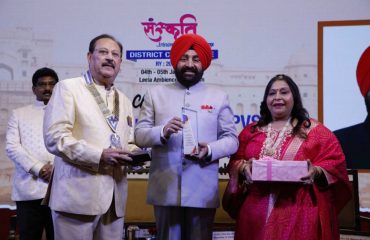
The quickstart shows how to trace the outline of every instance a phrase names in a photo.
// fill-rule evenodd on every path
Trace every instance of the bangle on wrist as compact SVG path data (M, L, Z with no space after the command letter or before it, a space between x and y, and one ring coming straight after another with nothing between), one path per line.
M249 165L245 164L241 167L240 174L245 177L246 177L245 170L248 166Z
M322 174L323 172L321 168L316 166L314 166L315 170L315 179L319 178Z

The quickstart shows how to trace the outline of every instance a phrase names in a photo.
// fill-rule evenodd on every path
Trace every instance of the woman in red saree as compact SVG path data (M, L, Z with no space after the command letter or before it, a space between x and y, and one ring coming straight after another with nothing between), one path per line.
M266 88L263 101L261 105L261 116L260 120L247 126L239 135L240 144L237 153L233 155L228 166L230 177L230 184L235 183L234 190L239 194L235 202L242 201L240 209L235 209L236 205L230 204L226 206L224 197L224 208L232 216L236 218L235 240L268 240L307 239L311 240L320 239L339 239L339 229L336 215L351 197L351 190L346 170L345 159L341 148L337 140L331 131L318 122L308 117L308 113L303 107L298 87L291 78L285 75L278 75L271 79ZM251 163L265 157L283 160L308 161L308 175L301 178L302 183L262 182L251 182Z

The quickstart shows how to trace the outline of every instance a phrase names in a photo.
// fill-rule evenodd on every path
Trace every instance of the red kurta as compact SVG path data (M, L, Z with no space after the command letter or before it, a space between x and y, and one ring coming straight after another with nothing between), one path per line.
M340 210L351 197L351 189L346 170L345 158L341 148L333 133L321 124L311 119L312 125L307 137L296 151L291 145L296 144L292 135L287 136L281 147L280 158L285 160L295 160L299 161L310 160L314 166L319 166L326 171L326 175L328 182L328 188L319 188L317 184L307 185L296 183L253 183L249 185L246 197L237 216L235 239L242 240L254 239L258 240L269 239L273 240L302 239L312 240L317 239L339 239L339 230L337 220L337 214ZM250 124L239 135L240 146L237 153L231 159L228 167L230 172L233 166L242 159L260 158L261 149L266 138L266 131L258 128L252 133ZM271 204L270 193L276 194L275 203ZM272 207L268 216L269 200ZM283 159L288 157L292 159Z

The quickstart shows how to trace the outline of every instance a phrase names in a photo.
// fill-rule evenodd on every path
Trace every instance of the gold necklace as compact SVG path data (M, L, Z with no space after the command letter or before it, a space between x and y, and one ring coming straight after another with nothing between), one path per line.
M268 125L267 128L267 136L264 142L261 157L266 156L275 157L276 159L278 158L280 154L277 150L280 145L285 138L287 133L291 128L290 121L290 117L285 124L283 128L278 134L278 135L275 142L273 139L273 133L271 121Z

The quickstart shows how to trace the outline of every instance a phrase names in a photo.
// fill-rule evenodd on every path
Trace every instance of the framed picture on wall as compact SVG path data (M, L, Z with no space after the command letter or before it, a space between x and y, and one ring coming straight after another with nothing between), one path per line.
M318 23L318 104L319 108L318 115L319 120L325 124L332 131L358 123L363 122L367 114L363 97L359 89L356 78L356 69L359 58L364 51L370 44L370 20L355 20L351 21L324 21Z
M359 60L363 53L370 45L370 20L356 20L354 21L327 21L318 23L318 102L319 110L318 112L319 120L335 133L342 146L346 158L347 168L352 169L359 169L358 180L358 188L360 212L370 212L370 179L369 150L368 146L370 139L367 131L364 131L368 123L364 122L368 114L366 109L365 100L361 93L357 80L356 73Z

